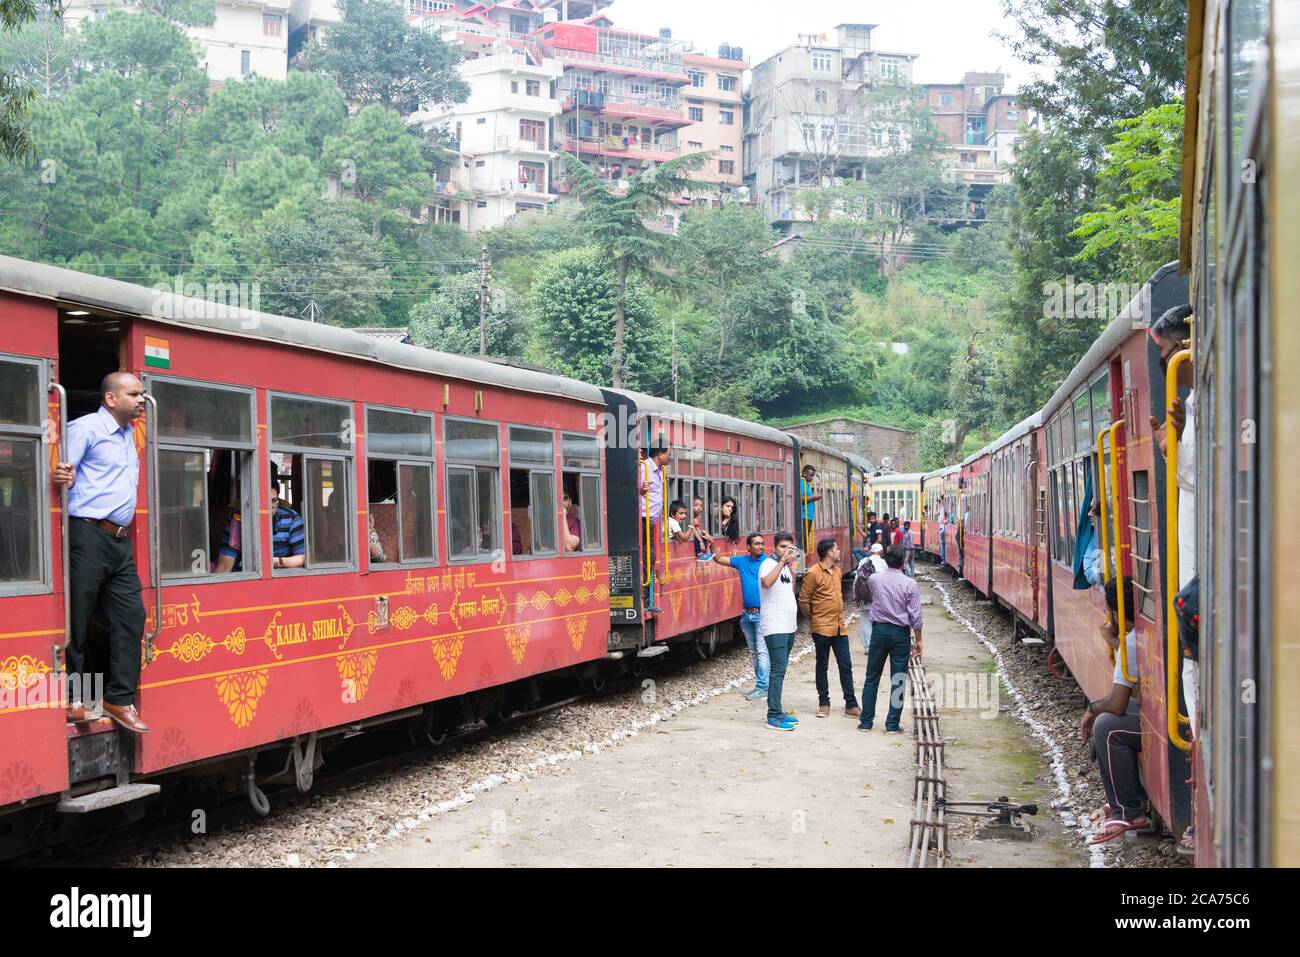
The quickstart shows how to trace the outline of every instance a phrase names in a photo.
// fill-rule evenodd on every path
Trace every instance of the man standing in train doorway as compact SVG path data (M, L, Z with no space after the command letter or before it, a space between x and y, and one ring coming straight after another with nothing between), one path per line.
M660 546L659 539L663 517L664 501L664 470L671 452L661 444L655 444L646 450L645 458L639 463L639 514L643 535L648 521L649 529L645 552L646 560L652 565L652 573ZM657 607L658 591L653 589L648 596L649 602L647 609L649 614L658 614L661 610Z
M801 475L801 484L802 518L806 528L815 526L815 518L816 502L820 501L822 496L814 492L814 484L816 469L809 463L803 467Z
M88 635L93 614L101 612L109 630L109 669L103 704L104 713L124 728L140 734L149 730L134 707L141 669L141 641L146 619L130 536L136 508L139 466L132 425L145 411L144 387L138 378L130 373L114 372L104 377L100 389L101 405L97 411L74 420L67 428L67 461L59 463L52 474L54 483L68 487L69 582L70 624L66 653L67 669L73 683L67 718L76 723L96 716L87 709L84 695L92 676L85 671Z

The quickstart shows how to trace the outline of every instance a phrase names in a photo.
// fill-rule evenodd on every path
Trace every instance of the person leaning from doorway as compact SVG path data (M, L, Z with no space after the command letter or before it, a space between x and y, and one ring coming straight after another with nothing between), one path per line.
M645 457L639 463L638 501L640 522L642 529L649 522L649 540L645 545L647 559L653 567L660 549L659 539L664 507L664 469L670 457L670 449L656 443L646 450ZM655 605L651 605L645 610L650 614L658 614L661 610ZM656 592L653 596L656 600L659 596Z
M805 523L813 523L815 519L816 503L822 499L822 494L815 494L815 488L814 484L816 471L812 465L805 465L802 470L801 476L801 498L803 505L802 516Z
M52 477L55 484L68 487L69 583L70 625L66 658L68 674L75 679L67 717L75 723L98 717L87 710L83 689L90 688L86 663L88 634L93 614L102 613L109 631L109 670L104 692L103 711L119 725L138 734L148 731L135 706L141 668L141 643L146 619L130 536L136 508L140 458L135 446L132 423L145 413L145 397L143 383L131 373L113 372L103 378L100 388L101 404L97 411L74 420L67 430L67 461L58 463Z
M858 718L861 713L855 694L847 629L845 624L841 574L839 569L840 551L834 539L823 539L817 543L818 563L806 571L799 597L799 607L809 619L816 655L816 683L819 699L817 717L822 718L829 716L830 704L828 678L829 656L834 653L839 670L841 687L845 702L844 715Z

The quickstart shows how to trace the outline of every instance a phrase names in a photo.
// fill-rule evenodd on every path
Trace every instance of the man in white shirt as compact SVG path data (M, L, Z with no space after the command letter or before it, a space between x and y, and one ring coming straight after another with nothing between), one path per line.
M664 507L664 468L670 456L670 451L663 446L655 445L646 450L645 458L638 463L639 475L638 493L640 522L643 535L649 517L649 540L645 545L644 558L654 567L660 547L659 541ZM653 575L647 610L651 614L658 614L660 610L655 603L654 579Z
M781 701L783 681L787 666L791 642L797 627L797 603L794 566L798 558L791 533L781 532L774 537L775 558L765 558L759 568L760 601L759 640L766 643L770 665L767 690L768 703L767 724L770 729L792 731L798 719L784 712Z
M860 561L854 575L862 573L865 565L870 562L872 569L869 575L884 573L888 566L883 557L883 546L877 542L871 546L869 554ZM868 654L869 650L871 631L871 624L868 613L869 601L860 603L859 623L860 627L860 639L862 643L864 654Z

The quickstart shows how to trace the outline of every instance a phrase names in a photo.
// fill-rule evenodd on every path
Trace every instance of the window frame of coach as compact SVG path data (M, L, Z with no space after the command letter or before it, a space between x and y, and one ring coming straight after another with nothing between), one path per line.
M579 549L566 553L561 548L561 555L599 555L605 553L604 531L604 491L603 458L600 441L593 434L561 430L559 434L560 440L560 485L558 491L562 502L564 475L577 475L580 499L578 503L581 530ZM595 467L585 464L570 466L566 457L565 439L579 439L593 443L595 453ZM585 510L585 494L582 490L586 479L593 479L596 493L595 522L590 524L594 528L596 541L594 546L589 546L587 540L589 522ZM567 520L561 533L567 533Z
M559 514L563 482L561 472L556 467L557 442L555 429L550 428L506 422L508 475L505 485L508 502L506 508L512 530L514 522L513 476L509 474L518 471L527 473L528 498L529 551L514 554L512 537L511 560L529 561L541 559L553 559L564 554L559 528L560 520ZM516 431L547 436L550 452L547 463L522 457L515 457ZM549 512L539 514L535 478L540 475L549 478L551 497ZM551 547L540 551L536 547L537 532L544 523L546 513L550 516Z
M267 390L267 440L268 462L272 454L302 457L301 475L303 488L295 509L304 522L306 564L300 568L269 568L273 578L298 576L355 573L359 571L356 543L356 414L355 403L351 400L329 398L306 394ZM309 506L305 505L310 486L308 471L310 462L318 462L341 468L345 489L344 514L348 517L344 524L346 561L314 564L311 559L313 529ZM345 427L339 434L348 435L346 423L351 423L351 434L342 449L336 449L326 446L308 446L277 442L275 438L275 399L340 406L346 408ZM268 524L274 518L268 511Z
M499 554L513 558L504 538L505 526L503 504L506 498L503 494L501 421L456 415L442 415L443 466L444 484L443 490L446 560L449 565L491 564ZM495 491L493 526L495 543L486 553L479 551L458 554L453 547L451 514L452 475L453 469L459 473L470 471L474 487L471 497L473 512L472 530L477 530L481 524L480 507L480 474L485 468L495 471L495 479L491 486ZM453 460L447 435L448 424L457 422L490 427L495 430L495 456L488 458L458 457Z
M261 505L258 460L256 401L256 388L187 377L148 373L142 379L146 390L158 403L158 421L153 425L158 452L159 475L152 477L158 484L159 515L151 516L158 524L159 566L163 585L196 585L251 580L261 577L262 560L259 518ZM166 510L164 505L163 460L165 454L191 455L203 452L206 465L212 452L229 451L238 456L241 491L241 571L225 573L214 571L178 573L165 567L166 549L162 524ZM246 398L248 413L248 439L221 439L208 436L164 434L167 411L176 404L155 393L158 387L229 393ZM207 486L209 466L204 469L203 494L204 539L211 547L211 504ZM221 547L225 540L224 528L214 554L208 556L212 563L219 562ZM250 547L248 529L256 530Z
M12 596L50 594L53 590L52 556L50 547L52 506L46 434L48 413L48 392L51 367L48 359L0 353L0 363L35 367L38 392L36 398L37 421L35 425L0 422L0 442L7 442L16 448L20 443L35 442L35 488L31 506L37 510L32 537L35 551L34 564L38 577L34 579L16 579L0 580L0 596Z
M364 484L367 522L366 544L367 567L380 571L402 568L435 567L439 565L439 528L437 502L436 418L433 412L418 409L402 408L376 403L364 403L363 410L365 421L365 480ZM395 471L395 512L397 519L396 559L391 559L385 552L385 561L377 562L369 559L369 520L372 503L370 499L370 460L393 463ZM407 559L404 555L401 472L403 468L428 468L428 496L430 512L430 544L431 556ZM426 419L428 424L429 452L427 456L414 453L374 451L372 438L376 433L369 418L372 412Z

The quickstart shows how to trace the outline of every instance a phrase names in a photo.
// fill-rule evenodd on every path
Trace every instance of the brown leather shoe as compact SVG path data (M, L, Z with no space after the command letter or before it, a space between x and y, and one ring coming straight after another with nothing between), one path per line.
M860 707L853 707L849 708L847 706L844 710L844 715L850 717L860 717L862 712Z
M148 727L140 718L134 705L119 706L104 701L103 708L106 715L122 727L135 733L144 733L149 731Z
M67 721L73 723L82 723L91 720L87 710L83 702L77 701L70 703L67 712Z
M816 717L821 718L825 718L829 716L830 708L828 705L818 706Z

